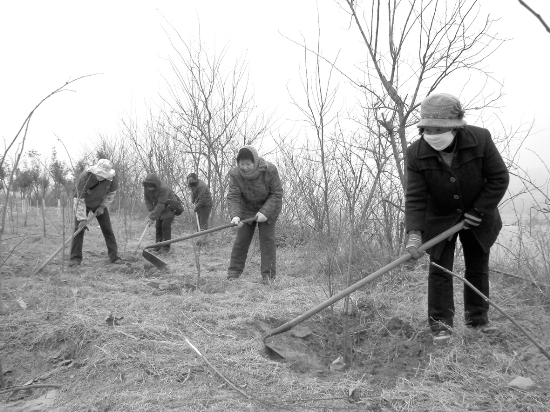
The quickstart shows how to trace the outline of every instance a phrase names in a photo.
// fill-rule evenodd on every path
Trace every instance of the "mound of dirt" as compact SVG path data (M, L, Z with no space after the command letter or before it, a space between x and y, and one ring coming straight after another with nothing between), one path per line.
M433 347L431 333L427 329L416 332L414 327L407 322L394 317L382 329L376 330L375 324L365 324L357 317L349 317L349 331L351 351L346 364L338 368L330 366L338 357L343 355L342 328L343 320L339 319L334 323L328 319L323 322L305 322L290 331L273 336L266 340L266 353L271 359L291 363L291 369L297 372L304 373L324 374L333 371L349 369L368 376L380 383L395 383L396 377L407 377L415 374L418 368L427 364ZM265 335L268 331L281 325L286 322L271 318L256 323L256 328Z

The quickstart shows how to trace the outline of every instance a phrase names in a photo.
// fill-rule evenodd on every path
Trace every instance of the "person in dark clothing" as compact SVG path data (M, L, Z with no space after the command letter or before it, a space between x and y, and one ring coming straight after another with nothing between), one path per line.
M489 254L503 224L497 206L505 194L509 181L508 170L487 129L467 125L463 118L464 112L458 99L452 95L440 93L428 96L421 104L421 119L417 125L422 137L407 147L406 156L407 179L406 183L405 220L408 242L406 248L415 260L422 255L416 250L420 245L464 219L464 230L428 250L430 261L452 271L456 241L459 236L463 247L465 266L465 278L489 298ZM428 283L428 318L434 337L434 344L445 344L450 340L455 312L453 296L453 277L430 264ZM497 333L499 328L490 324L488 316L488 303L468 287L464 285L464 309L466 326L484 333Z
M238 278L243 272L250 244L253 238L256 226L258 226L259 232L261 259L261 273L263 282L268 283L276 277L276 254L275 231L276 222L282 207L283 190L276 166L260 158L255 148L251 146L243 146L239 151L237 157L237 165L229 173L229 187L227 197L227 202L232 223L238 227L231 254L227 277L231 280ZM256 216L256 221L245 224L239 221Z
M201 230L207 230L209 225L208 224L209 218L213 205L211 193L208 186L203 181L199 179L195 173L190 173L187 177L188 185L191 191L191 200L194 205L194 212L198 215L199 223Z
M74 267L80 265L82 261L82 251L85 231L89 213L95 213L98 223L100 227L106 243L109 258L112 263L119 264L124 262L118 255L118 249L115 236L113 232L108 209L115 197L118 183L117 177L110 161L106 159L100 159L97 163L81 173L76 184L74 201L75 213L75 232L81 228L85 229L72 239L69 266Z
M144 199L147 209L150 213L149 215L150 225L155 224L156 234L156 243L171 239L171 226L174 220L175 215L169 207L167 203L175 198L172 189L166 183L162 182L155 173L151 173L146 176L142 183L144 187ZM170 244L153 249L159 253L168 253L170 250Z

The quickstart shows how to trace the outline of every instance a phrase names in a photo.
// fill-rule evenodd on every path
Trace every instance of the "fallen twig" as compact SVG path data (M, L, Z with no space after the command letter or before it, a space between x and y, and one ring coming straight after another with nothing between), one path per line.
M47 388L52 388L59 389L63 386L60 385L52 384L32 384L34 385L30 385L22 386L12 387L2 390L0 390L0 394L3 394L12 392L16 392L24 390L32 389Z
M523 280L524 281L529 282L536 286L536 287L540 289L539 286L539 284L532 280L527 279L521 276L520 276L494 269L489 269L490 271L507 276L508 276ZM544 284L546 283L541 283L541 285L548 287L550 285Z
M184 337L187 343L202 359L210 368L230 386L241 394L247 398L258 402L264 405L289 410L287 406L277 404L265 401L245 392L234 384L221 373L216 367L212 365L204 355L185 337Z
M550 360L550 355L546 349L533 338L529 332L528 332L521 326L512 318L503 311L499 306L494 303L487 297L476 288L468 281L464 278L433 262L429 263L458 279L471 288L474 292L480 296L515 325L540 351L543 354Z
M0 267L3 267L8 259L10 258L16 248L24 241L27 239L25 238L18 243L12 249L9 253L8 255L0 265Z

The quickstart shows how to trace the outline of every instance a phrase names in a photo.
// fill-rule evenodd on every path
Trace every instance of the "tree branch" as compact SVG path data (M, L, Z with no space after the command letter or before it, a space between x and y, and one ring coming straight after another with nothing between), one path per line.
M529 6L523 1L522 0L518 0L521 5L522 5L532 13L541 23L544 27L545 27L546 31L550 33L550 28L546 22L543 19L540 14L537 13Z

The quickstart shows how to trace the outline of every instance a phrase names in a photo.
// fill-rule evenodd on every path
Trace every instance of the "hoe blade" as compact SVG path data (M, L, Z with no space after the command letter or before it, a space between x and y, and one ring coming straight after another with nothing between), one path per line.
M157 269L162 270L166 269L168 265L163 261L156 256L149 252L145 250L143 250L142 255L144 258L154 265Z

